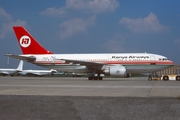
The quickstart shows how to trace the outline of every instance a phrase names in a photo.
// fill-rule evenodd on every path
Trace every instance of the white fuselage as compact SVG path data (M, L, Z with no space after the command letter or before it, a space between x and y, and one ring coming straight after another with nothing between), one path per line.
M0 69L0 74L5 75L12 75L17 73L19 71L16 69L8 69L4 68L6 69Z
M155 54L143 53L126 53L122 54L118 53L115 53L111 54L55 54L35 55L20 55L23 56L32 56L36 58L37 59L31 63L47 68L54 69L58 71L66 72L81 73L87 73L98 72L94 69L96 65L92 64L93 67L91 69L91 63L97 63L102 64L101 68L97 68L101 70L105 68L106 66L111 65L121 65L125 67L127 71L127 73L144 73L157 71L165 69L174 65L174 63L163 56ZM79 64L72 62L66 62L66 60L80 61L79 62ZM88 62L85 65L84 62ZM83 61L83 63L80 62Z
M19 74L26 75L28 74L41 76L42 75L51 75L52 73L52 71L50 70L21 70L23 71L19 72Z

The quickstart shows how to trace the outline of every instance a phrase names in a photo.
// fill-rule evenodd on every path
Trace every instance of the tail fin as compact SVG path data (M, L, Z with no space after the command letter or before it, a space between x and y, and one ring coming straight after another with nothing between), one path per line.
M18 71L22 71L23 67L23 60L20 60L20 62L17 68Z
M20 26L14 26L13 28L17 38L19 44L23 54L53 54L53 53L47 50L40 45L33 37L24 27Z

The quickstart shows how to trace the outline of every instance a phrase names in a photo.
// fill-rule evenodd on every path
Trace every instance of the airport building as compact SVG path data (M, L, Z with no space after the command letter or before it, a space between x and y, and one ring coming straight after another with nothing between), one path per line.
M158 76L165 75L175 75L180 74L180 65L174 65L174 66L164 70L156 72L156 73ZM153 74L155 74L154 72Z

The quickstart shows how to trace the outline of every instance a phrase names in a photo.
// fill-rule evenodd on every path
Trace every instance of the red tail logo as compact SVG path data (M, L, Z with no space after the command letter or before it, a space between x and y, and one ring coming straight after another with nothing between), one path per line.
M31 44L31 39L27 36L22 36L20 39L20 44L21 46L26 48L27 47Z
M40 45L27 30L21 26L14 26L13 28L15 33L21 49L24 55L25 54L52 54L54 53L50 52Z

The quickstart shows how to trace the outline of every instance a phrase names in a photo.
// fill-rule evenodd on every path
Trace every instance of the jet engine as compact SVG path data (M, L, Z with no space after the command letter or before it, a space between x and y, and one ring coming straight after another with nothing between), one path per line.
M126 77L127 76L126 73L126 68L123 66L119 66L115 65L117 66L109 66L105 68L104 73L111 76L112 77Z

